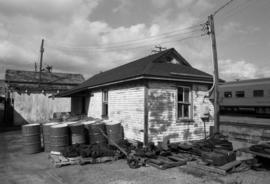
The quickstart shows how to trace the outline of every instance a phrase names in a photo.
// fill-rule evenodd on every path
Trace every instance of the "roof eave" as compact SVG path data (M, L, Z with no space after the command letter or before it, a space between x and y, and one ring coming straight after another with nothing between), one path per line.
M187 82L210 84L214 83L213 82L211 77L187 77L183 78L165 77L160 76L140 75L142 76L138 76L126 79L115 81L110 82L102 84L91 86L85 87L78 89L71 90L60 94L55 96L58 97L69 97L73 95L71 94L75 94L81 92L85 90L89 90L98 88L105 87L117 84L134 81L143 79L158 80L172 81Z

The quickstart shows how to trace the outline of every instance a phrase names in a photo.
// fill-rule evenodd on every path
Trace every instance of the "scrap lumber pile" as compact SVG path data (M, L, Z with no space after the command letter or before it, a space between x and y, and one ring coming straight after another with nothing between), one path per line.
M269 170L270 168L270 142L266 142L268 143L258 144L256 144L249 147L250 148L244 148L240 150L243 152L244 152L252 154L256 158L256 162L251 166L252 169L257 170Z

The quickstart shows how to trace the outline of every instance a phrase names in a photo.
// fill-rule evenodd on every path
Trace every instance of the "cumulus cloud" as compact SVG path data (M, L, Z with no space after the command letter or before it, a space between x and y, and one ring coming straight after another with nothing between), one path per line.
M221 60L219 61L219 65L220 77L228 81L230 81L240 79L249 79L256 78L269 77L270 75L270 69L268 68L261 69L257 66L251 63L244 60L235 61L230 59L226 59L228 60Z
M44 63L53 65L53 71L58 72L64 72L81 73L88 77L101 71L104 71L138 58L150 54L153 46L162 43L162 46L169 47L175 47L193 66L208 72L212 72L211 57L211 45L208 38L204 37L200 37L201 32L199 26L195 33L183 34L179 31L176 35L169 37L167 35L162 38L156 39L155 36L170 31L183 29L192 25L202 23L201 17L201 13L209 11L215 5L213 0L157 0L149 1L151 10L145 1L119 0L114 0L114 7L111 7L111 12L127 16L126 19L129 20L129 25L114 26L111 22L100 19L92 19L92 15L101 3L107 3L103 0L8 0L10 1L0 0L0 79L4 76L4 69L13 69L34 70L34 62L39 62L39 50L41 38L45 38L45 44ZM131 22L135 17L128 17L129 13L136 11L139 21ZM252 66L246 64L249 72L255 76L259 69L251 70ZM225 69L229 70L228 62L234 63L230 60L225 60L223 63ZM181 41L177 41L187 37L197 35L197 38ZM227 76L231 76L224 70L222 75ZM149 18L142 21L141 16L146 16ZM141 6L133 6L135 3L141 3ZM114 16L108 12L103 13L109 16ZM134 7L142 7L139 9L134 10ZM249 74L242 74L244 78ZM174 42L165 42L174 39ZM123 9L125 14L121 14ZM191 31L188 28L186 32Z
M0 46L1 50L0 57L1 69L1 75L4 76L4 69L10 68L17 69L33 70L34 62L38 62L39 58L39 49L41 38L45 38L45 44L44 63L53 65L54 71L83 73L88 77L102 70L103 71L127 62L138 57L150 54L151 47L161 42L152 39L146 39L148 38L167 31L191 25L196 19L185 12L177 13L173 22L170 18L172 11L156 16L150 24L141 23L128 26L124 26L114 27L107 22L99 20L91 21L91 13L99 4L100 0L80 0L76 1L66 0L49 0L45 1L39 0L14 0L6 1L0 0ZM112 11L119 11L122 7L129 8L131 1L127 2L119 0L119 5ZM136 49L130 50L125 49L134 44L145 44L147 46ZM133 43L125 42L129 40L136 40ZM179 21L181 24L174 25L175 21ZM117 42L124 42L119 46ZM190 48L186 47L182 50L187 50Z

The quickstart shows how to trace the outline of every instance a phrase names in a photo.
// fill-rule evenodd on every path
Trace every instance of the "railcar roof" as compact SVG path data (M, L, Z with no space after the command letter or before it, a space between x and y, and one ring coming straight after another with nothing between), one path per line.
M221 84L220 87L236 86L239 85L248 85L263 84L270 83L270 78L260 78L258 79L253 79L245 80L235 81L231 81Z

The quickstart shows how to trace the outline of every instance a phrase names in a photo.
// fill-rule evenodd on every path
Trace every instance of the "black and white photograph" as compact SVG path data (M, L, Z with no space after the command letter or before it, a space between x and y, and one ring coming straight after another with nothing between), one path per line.
M270 10L270 1L266 0L0 0L0 184L270 184L270 179Z

